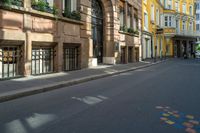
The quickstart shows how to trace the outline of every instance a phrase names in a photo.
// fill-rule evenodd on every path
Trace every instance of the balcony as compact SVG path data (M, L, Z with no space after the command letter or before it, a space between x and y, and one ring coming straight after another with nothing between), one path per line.
M194 37L198 36L198 33L195 31L181 30L176 30L176 35L181 36L185 36Z

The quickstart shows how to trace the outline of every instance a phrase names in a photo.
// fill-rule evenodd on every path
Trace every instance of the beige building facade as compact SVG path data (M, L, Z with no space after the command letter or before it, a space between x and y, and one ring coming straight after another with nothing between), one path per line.
M28 0L19 0L11 3L0 2L0 15L0 79L22 76L37 75L65 71L75 70L99 65L100 64L109 64L113 65L117 63L126 63L139 61L141 48L140 34L141 28L141 0L131 0L127 1L113 0L55 0L38 0L34 1ZM122 20L123 18L123 25L121 25ZM128 24L128 28L124 29Z

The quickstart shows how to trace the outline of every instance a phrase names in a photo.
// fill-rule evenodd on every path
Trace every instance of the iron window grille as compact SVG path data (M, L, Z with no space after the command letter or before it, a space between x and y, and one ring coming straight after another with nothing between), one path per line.
M64 70L67 71L77 70L80 69L79 60L79 47L67 47L69 48L64 48Z
M20 49L18 48L20 47L0 47L0 79L11 78L17 77L20 76L19 68L20 62L22 55L22 53Z
M53 48L33 48L32 51L32 56L31 73L33 75L39 75L44 74L51 73L55 70L53 69L54 59L54 53Z

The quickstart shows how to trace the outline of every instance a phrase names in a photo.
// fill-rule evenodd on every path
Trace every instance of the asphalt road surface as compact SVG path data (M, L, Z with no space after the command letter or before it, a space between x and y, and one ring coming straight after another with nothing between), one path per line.
M200 62L193 60L182 60L175 59L147 68L97 80L45 93L35 95L3 103L0 104L0 133L200 133Z

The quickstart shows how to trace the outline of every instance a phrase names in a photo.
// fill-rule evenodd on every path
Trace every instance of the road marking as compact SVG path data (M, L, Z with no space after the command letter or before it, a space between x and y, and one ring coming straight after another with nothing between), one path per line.
M160 114L161 114L160 118L160 122L161 121L176 128L181 129L186 129L184 130L188 133L195 133L200 132L200 121L199 121L192 115L187 115L184 113L180 112L176 110L174 110L168 106L156 106L155 108L161 111Z
M36 129L52 121L56 119L56 116L52 114L41 114L35 113L34 115L26 119L27 122L31 128Z
M6 124L6 133L27 133L27 129L26 131L25 127L20 120L15 120L11 122Z
M100 95L96 96L98 97L88 96L86 96L82 98L74 97L71 98L82 102L89 105L94 105L104 101L105 100L109 99L108 98L104 96Z
M102 99L107 100L108 98L104 96L100 95L96 96Z

